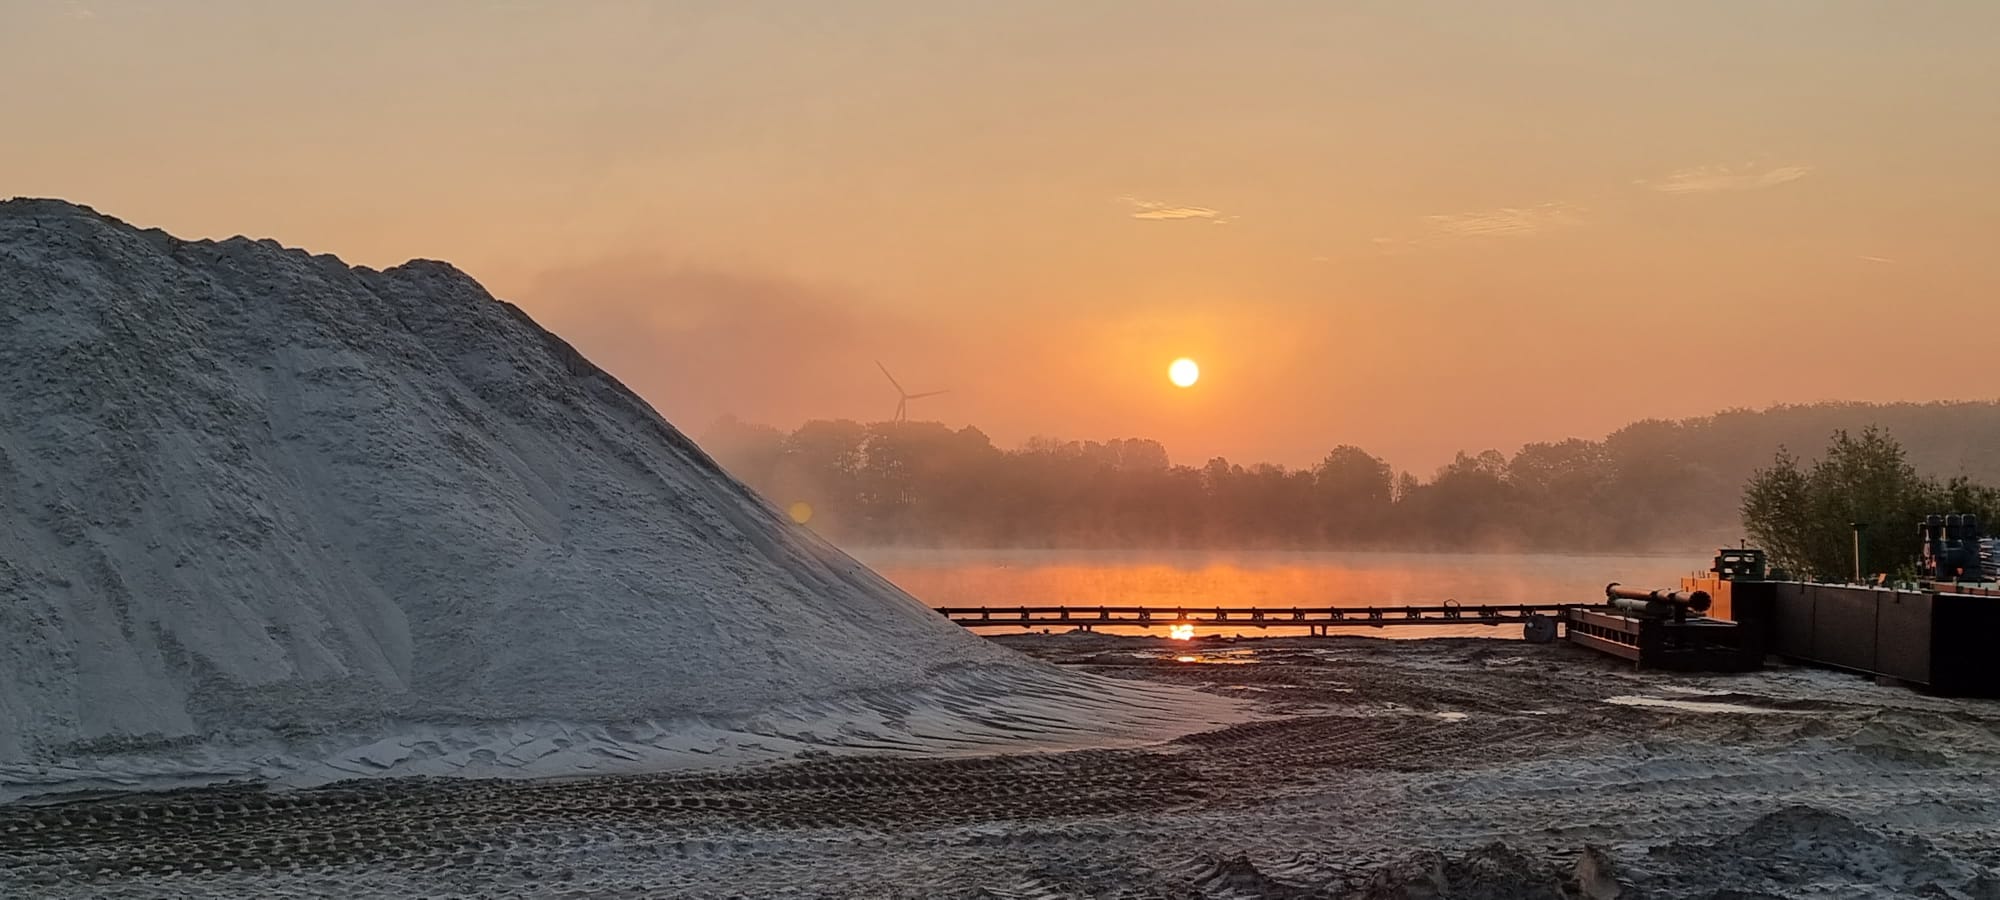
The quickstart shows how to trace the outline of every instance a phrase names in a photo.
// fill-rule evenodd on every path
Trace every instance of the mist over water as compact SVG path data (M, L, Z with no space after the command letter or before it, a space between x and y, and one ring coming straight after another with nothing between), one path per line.
M1548 603L1601 601L1606 582L1670 588L1682 575L1707 567L1709 560L1700 553L1644 555L1507 554L1343 551L1145 552L1070 550L923 550L903 548L855 548L848 551L929 606L1116 605L1185 606L1190 608L1305 607L1355 607L1444 603ZM1470 634L1516 637L1518 627L1352 628L1357 633L1410 637ZM1230 633L1232 629L1205 629L1209 633ZM1244 634L1263 633L1245 625Z
M1976 404L1836 404L1729 411L1697 420L1636 422L1598 440L1572 439L1525 445L1511 456L1492 450L1463 454L1425 479L1359 447L1338 444L1307 468L1213 458L1199 465L1173 462L1165 443L1145 437L1076 441L1038 437L1010 450L976 427L917 421L811 420L790 431L729 418L716 422L699 441L732 474L825 537L843 546L1198 551L1427 550L1521 554L1670 553L1732 545L1742 538L1744 488L1782 446L1807 451L1838 431L1883 427L1908 448L1908 462L1923 476L2000 484L2000 403ZM1346 426L1328 420L1329 433Z

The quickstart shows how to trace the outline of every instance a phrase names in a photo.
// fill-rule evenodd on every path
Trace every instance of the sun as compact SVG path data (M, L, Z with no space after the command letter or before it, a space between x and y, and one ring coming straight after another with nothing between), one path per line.
M1168 373L1170 381L1177 386L1184 388L1193 386L1198 380L1200 376L1200 370L1198 364L1192 359L1183 357L1173 361L1168 368Z

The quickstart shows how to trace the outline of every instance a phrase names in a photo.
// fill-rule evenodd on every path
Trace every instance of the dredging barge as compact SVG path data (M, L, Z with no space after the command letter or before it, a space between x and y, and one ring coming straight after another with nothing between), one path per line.
M2000 698L2000 659L1987 643L2000 632L2000 585L1932 580L1907 588L1770 580L1763 552L1753 549L1724 549L1717 554L1709 572L1683 578L1678 590L1643 590L1608 584L1604 603L1497 604L1490 603L1344 607L1217 607L1091 606L939 607L936 611L962 626L1058 627L1088 631L1100 627L1202 627L1301 628L1320 636L1335 628L1520 624L1526 640L1539 643L1562 637L1572 643L1632 661L1638 668L1689 671L1745 671L1759 668L1768 656L1878 676L1941 694ZM1934 566L1945 571L1963 571L1963 567Z
M1711 615L1736 623L1745 652L1874 675L1948 695L2000 697L2000 660L1989 643L2000 634L2000 589L1989 583L1969 584L1950 581L1924 581L1911 588L1810 583L1764 579L1762 555L1753 551L1722 551L1712 572L1682 579L1682 589L1706 591L1712 598Z

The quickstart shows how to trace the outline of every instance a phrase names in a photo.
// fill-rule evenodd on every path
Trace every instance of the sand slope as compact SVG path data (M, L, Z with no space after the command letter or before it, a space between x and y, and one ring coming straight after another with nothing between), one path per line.
M378 779L283 793L232 787L0 808L0 896L127 899L161 897L704 897L1016 900L1187 898L1282 900L1744 900L1748 898L2000 898L2000 702L1932 697L1842 673L1777 666L1741 676L1648 672L1574 645L1456 639L1291 638L1186 644L1127 638L1034 635L1002 641L1067 666L1245 697L1282 717L1196 734L1156 747L939 759L834 758L727 772L553 780ZM1619 703L1630 696L1682 701L1683 706Z
M692 754L782 754L816 744L914 748L1141 733L1174 723L1182 697L1148 693L1130 708L1104 683L1056 671L963 633L749 493L628 389L449 264L419 261L379 272L260 240L183 241L56 201L0 202L0 662L0 788L112 780L138 784L202 773L329 777L355 771L578 772L580 763L647 767Z

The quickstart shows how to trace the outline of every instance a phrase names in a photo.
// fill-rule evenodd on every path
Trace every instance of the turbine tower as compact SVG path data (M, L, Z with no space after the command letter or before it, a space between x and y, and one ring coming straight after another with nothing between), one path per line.
M947 389L924 392L914 394L908 393L878 359L877 364L879 368L897 392L899 397L892 420L894 422L901 422L906 421L908 402L912 400L935 396L948 393Z

